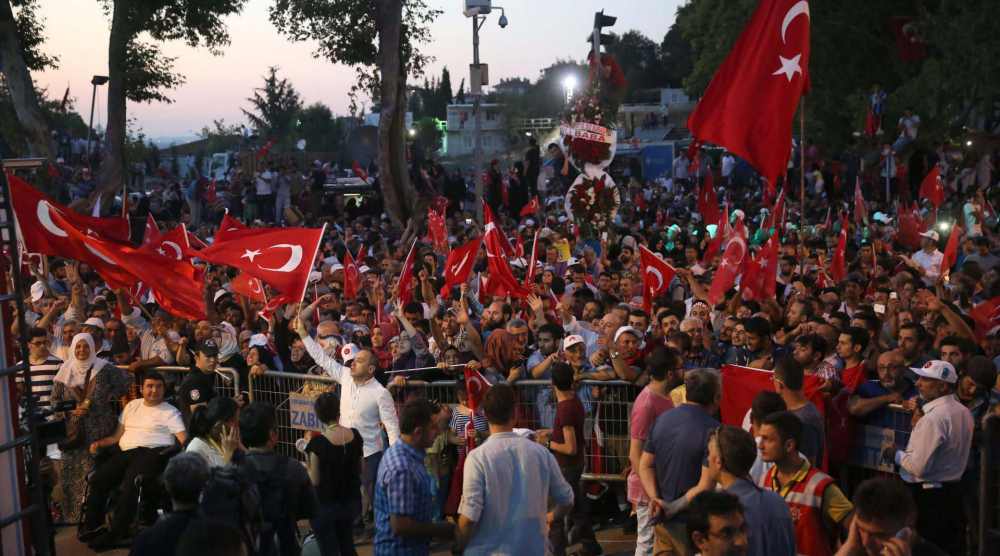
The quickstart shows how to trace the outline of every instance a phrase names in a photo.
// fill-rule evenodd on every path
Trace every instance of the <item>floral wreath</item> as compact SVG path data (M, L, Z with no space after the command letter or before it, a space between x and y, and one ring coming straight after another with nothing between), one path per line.
M572 185L566 196L566 210L569 217L574 220L584 234L588 236L596 235L596 231L608 227L611 223L620 206L620 196L617 188L605 172L596 177L581 174L577 182Z
M592 89L586 89L574 94L562 116L563 122L569 126L576 124L590 124L607 128L614 128L605 122L608 121L604 114L605 110L601 95L600 84L596 83ZM609 143L588 139L567 134L564 138L564 143L568 154L579 167L588 164L596 165L608 159L611 153L611 147Z

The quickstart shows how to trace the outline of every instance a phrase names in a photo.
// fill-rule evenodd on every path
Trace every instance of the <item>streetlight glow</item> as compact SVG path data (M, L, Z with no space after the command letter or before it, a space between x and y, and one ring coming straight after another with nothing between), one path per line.
M573 76L569 76L565 78L563 83L564 87L570 91L574 90L576 86L576 78Z

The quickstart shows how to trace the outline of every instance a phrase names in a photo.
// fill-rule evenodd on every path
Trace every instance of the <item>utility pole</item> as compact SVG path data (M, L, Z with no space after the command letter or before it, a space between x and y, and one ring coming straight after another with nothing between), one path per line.
M473 110L474 124L474 156L475 170L474 175L476 187L476 201L477 220L480 226L484 226L484 213L482 201L483 197L483 182L481 120L482 90L481 91L482 77L479 55L479 40L480 16L472 17L473 27L473 69L472 74L475 84L470 83L470 88L474 95L474 106ZM485 15L481 19L485 22Z

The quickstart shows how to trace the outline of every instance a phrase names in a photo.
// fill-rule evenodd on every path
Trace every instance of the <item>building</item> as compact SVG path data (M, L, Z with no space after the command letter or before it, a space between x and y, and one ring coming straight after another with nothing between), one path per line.
M682 88L664 88L660 90L660 104L668 106L675 105L685 105L692 102L692 100Z
M474 104L451 104L447 108L446 154L453 157L474 155L475 147L475 125L473 115ZM503 111L503 104L493 103L485 103L480 106L483 111L481 127L483 157L487 159L493 156L507 152L510 147L508 126Z
M526 93L532 86L529 80L525 78L507 78L502 80L498 84L493 86L493 92L499 96L520 96Z

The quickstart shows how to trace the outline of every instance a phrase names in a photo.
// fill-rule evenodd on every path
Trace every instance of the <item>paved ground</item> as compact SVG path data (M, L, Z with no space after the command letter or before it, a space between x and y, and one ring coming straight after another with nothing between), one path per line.
M620 528L610 530L598 531L597 536L606 555L622 556L634 554L635 544L635 535L623 535ZM62 556L73 556L94 554L87 547L76 539L76 527L63 527L57 533L56 539L57 555ZM436 555L451 555L450 543L439 543L432 546L431 554ZM359 556L369 556L373 553L370 541L357 547ZM113 556L127 556L129 552L127 546L122 548L101 553ZM574 550L579 550L579 544L575 547L571 547L568 553L572 554ZM306 552L304 556L310 554Z

